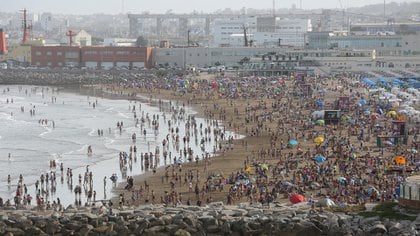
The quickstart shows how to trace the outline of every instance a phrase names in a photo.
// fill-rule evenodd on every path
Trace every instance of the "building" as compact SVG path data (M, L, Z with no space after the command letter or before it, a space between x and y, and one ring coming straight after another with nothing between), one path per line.
M342 49L375 49L395 47L402 47L402 37L394 35L358 35L336 34L329 32L309 32L305 34L306 39L306 43L305 47L308 49L335 49L333 48Z
M415 209L420 210L420 175L416 175L414 176L410 176L406 178L406 181L400 184L399 193L399 197L398 199L399 205Z
M229 69L250 70L264 69L271 73L277 69L280 74L285 69L292 67L313 68L317 73L326 74L333 72L360 72L393 71L398 70L405 71L411 69L420 69L420 57L404 55L401 48L389 48L381 50L369 49L300 49L285 47L263 48L265 47L239 47L235 48L217 47L213 48L209 47L196 47L192 48L157 48L153 49L153 67L164 67L187 68L191 67L202 68L207 68L220 66L224 66ZM271 59L261 60L264 54L278 55L280 59ZM250 61L249 65L243 65L243 60Z
M40 24L42 29L46 32L51 32L53 29L53 17L51 13L43 13L40 18Z
M249 47L191 47L187 48L153 48L153 65L156 67L174 67L185 68L189 67L206 68L217 66L224 66L227 68L232 68L240 66L239 62L245 58L250 58L259 55L275 51L282 51L282 48L271 48Z
M99 69L125 68L129 69L134 68L150 68L151 64L151 48L143 47L81 47L59 46L31 46L31 65L41 67L48 67L52 68L61 67L83 67Z
M216 21L213 32L214 38L214 47L241 47L245 45L245 39L244 35L246 31L248 41L252 46L259 47L276 47L280 45L286 45L298 47L303 47L305 44L305 33L312 30L311 20L305 19L295 19L281 18L272 16L268 17L255 17L250 16L246 17L242 17L226 19L220 19Z
M292 46L299 47L304 47L305 43L305 34L312 31L312 27L311 20L307 19L301 19L297 18L295 19L281 18L277 18L276 21L276 33L278 33L280 37L274 41L276 42L280 40L279 44Z
M249 16L239 16L235 17L223 19L219 19L215 20L213 30L213 42L214 46L219 47L237 47L246 45L243 40L241 45L231 45L231 35L244 35L245 30L247 34L252 34L256 32L257 28L257 17Z
M136 46L136 43L137 39L123 38L105 38L103 44L105 46L116 46L120 47L123 46L125 47Z
M75 46L79 46L83 47L88 46L92 46L92 39L91 35L84 30L81 30L77 32L73 39L73 43Z

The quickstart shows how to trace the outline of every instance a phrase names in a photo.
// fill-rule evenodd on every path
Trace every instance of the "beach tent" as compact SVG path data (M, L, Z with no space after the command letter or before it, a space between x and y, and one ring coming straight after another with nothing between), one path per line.
M367 78L363 78L362 81L364 83L369 86L374 86L377 84L371 80Z
M399 86L404 85L404 82L398 79L395 79L392 81L394 85L398 85Z
M320 136L316 138L315 137L314 141L316 144L320 144L324 142L324 138Z
M393 162L397 163L395 164L405 165L406 163L406 158L405 158L401 156L398 156L393 158Z
M305 202L306 200L304 196L300 194L292 194L289 198L290 202L293 204L302 203L300 202Z

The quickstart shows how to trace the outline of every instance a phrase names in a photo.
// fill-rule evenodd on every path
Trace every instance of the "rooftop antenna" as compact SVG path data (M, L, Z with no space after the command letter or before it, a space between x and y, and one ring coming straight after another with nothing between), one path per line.
M384 18L386 18L386 1L384 0L383 11Z
M23 38L22 43L25 44L27 42L29 33L32 28L32 25L30 24L28 24L27 15L27 10L25 9L20 11L23 12L22 26L23 32Z
M275 0L273 0L272 3L272 13L274 17L275 15Z
M71 48L73 41L73 37L77 35L76 34L74 31L70 30L66 33L66 36L70 37L69 38L69 45Z
M124 0L121 0L121 13L124 14L124 6L125 8Z
M302 0L300 0L300 9L302 9Z

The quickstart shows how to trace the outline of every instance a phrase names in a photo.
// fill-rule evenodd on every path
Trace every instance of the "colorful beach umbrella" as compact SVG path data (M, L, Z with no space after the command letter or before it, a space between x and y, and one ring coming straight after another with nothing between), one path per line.
M320 119L316 121L316 124L319 125L325 125L325 120L321 119Z
M380 118L380 114L376 113L372 113L370 117L371 117L372 120L376 120L376 119Z
M318 136L320 137L315 138L314 141L316 144L320 144L324 142L324 137Z
M290 139L292 140L289 140L289 144L293 146L297 145L298 143L298 141L294 139Z
M388 111L386 116L389 118L392 117L396 117L397 116L397 112L392 110L390 111Z
M289 198L290 202L293 204L302 203L300 202L305 202L306 200L304 196L300 194L292 194Z
M405 158L401 156L398 156L393 158L393 162L395 162L397 164L401 165L405 165L406 163L406 158Z
M317 163L321 163L326 161L326 157L325 157L321 155L316 155L318 156L314 156L316 157L314 158Z

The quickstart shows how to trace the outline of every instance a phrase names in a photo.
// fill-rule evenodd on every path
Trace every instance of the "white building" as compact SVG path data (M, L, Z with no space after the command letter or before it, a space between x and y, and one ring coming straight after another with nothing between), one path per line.
M303 47L305 43L305 33L312 30L311 20L305 19L290 19L274 17L261 17L243 16L243 17L215 20L213 32L215 47L241 47L245 45L244 28L246 28L246 31L249 45L260 47L277 47L280 45L286 45L299 47Z
M92 42L91 37L92 39L91 35L84 30L81 30L77 32L73 39L73 44L77 46L92 46Z
M124 38L105 38L103 44L105 46L121 46L125 47L130 46L136 46L136 39Z
M281 42L280 40L281 45L288 45L292 46L303 47L305 43L305 33L312 31L311 19L287 19L276 19L276 31L280 36Z
M247 16L243 16L239 17L224 19L219 19L214 22L214 26L212 31L214 36L213 43L215 47L233 47L244 46L244 40L241 45L231 45L232 41L231 39L232 35L236 37L235 35L244 35L244 26L247 30L247 34L252 34L256 32L257 27L257 17Z

